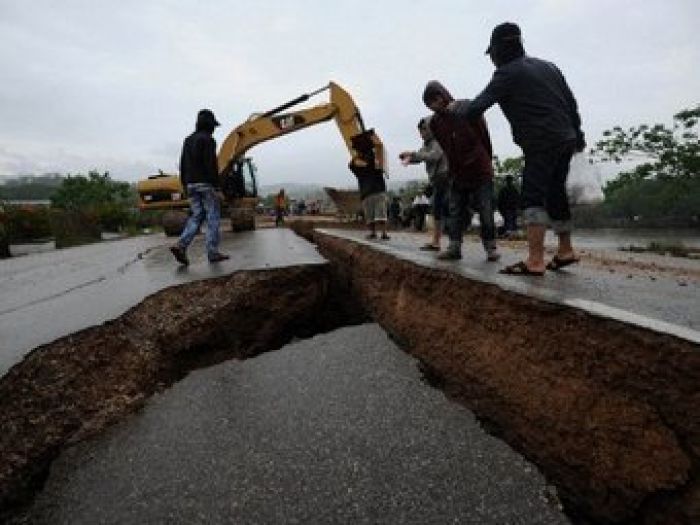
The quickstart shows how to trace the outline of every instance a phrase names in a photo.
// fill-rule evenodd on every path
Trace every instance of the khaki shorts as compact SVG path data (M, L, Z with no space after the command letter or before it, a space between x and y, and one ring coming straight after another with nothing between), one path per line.
M383 191L382 193L372 194L365 198L362 202L366 222L370 223L387 220L387 199L386 195Z

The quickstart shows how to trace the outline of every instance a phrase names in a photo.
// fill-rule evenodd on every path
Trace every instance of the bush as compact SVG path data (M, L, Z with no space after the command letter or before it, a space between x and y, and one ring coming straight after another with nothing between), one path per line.
M76 210L66 210L56 209L51 211L51 226L55 239L56 248L63 248L101 241L101 233L98 215L93 212L87 212Z
M679 180L667 179L644 179L629 182L606 194L605 204L614 216L627 219L639 217L646 221L653 220L662 220L668 224L687 225L696 225L700 212L700 179Z
M51 229L50 224L49 211L46 206L19 206L7 205L5 209L6 222L5 226L7 235L13 242L32 241L46 238L51 236Z

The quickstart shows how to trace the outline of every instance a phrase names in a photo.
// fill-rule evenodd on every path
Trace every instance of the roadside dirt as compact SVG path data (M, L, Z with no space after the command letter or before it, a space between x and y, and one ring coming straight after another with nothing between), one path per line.
M283 346L293 338L306 337L342 326L364 322L365 315L333 278L326 264L265 271L241 272L225 277L169 288L151 296L116 320L87 329L36 349L0 379L0 458L0 522L4 522L32 498L43 482L51 462L64 447L93 435L141 407L155 391L166 388L195 368L234 358L242 359Z
M484 422L485 426L535 462L556 487L571 517L580 522L647 524L700 523L700 348L690 343L562 307L507 293L492 285L472 282L443 271L426 269L353 243L299 228L299 233L313 239L370 313L404 348L423 362L427 378L474 411Z
M679 258L654 254L638 254L629 252L588 249L577 250L583 264L601 271L650 278L665 278L677 279L681 282L700 282L700 265L697 261L685 258ZM525 241L519 241L499 240L499 246L525 251L527 246ZM555 250L551 248L547 250L549 257L554 256Z

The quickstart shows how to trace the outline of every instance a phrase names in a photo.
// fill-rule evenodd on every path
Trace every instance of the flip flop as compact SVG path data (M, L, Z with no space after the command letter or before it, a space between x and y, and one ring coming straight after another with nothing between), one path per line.
M545 271L539 272L530 270L524 261L520 261L520 262L507 266L498 271L500 274L511 275L538 276L544 276Z
M440 248L431 244L426 244L420 247L421 252L422 251L438 251L441 249Z
M567 266L578 263L581 259L574 257L569 259L565 259L559 258L556 254L551 261L546 265L546 270L556 271Z

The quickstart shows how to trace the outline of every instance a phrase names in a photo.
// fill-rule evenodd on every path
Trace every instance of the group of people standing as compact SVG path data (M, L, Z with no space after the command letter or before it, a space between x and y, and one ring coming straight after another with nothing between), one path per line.
M437 81L428 82L423 93L423 102L433 113L419 121L418 128L424 143L420 151L404 151L399 157L405 163L425 163L433 189L434 237L423 249L439 251L442 222L446 221L449 243L447 249L438 255L439 259L456 260L462 258L462 242L466 215L475 207L480 219L481 239L488 261L499 261L500 255L497 249L493 207L493 151L484 112L495 104L499 105L510 124L514 141L523 150L522 194L520 203L527 234L528 254L525 259L501 269L501 273L521 275L544 275L546 269L555 270L579 262L571 242L571 216L566 189L570 161L574 153L586 148L576 101L560 70L550 62L527 56L523 48L520 28L514 23L504 23L494 28L487 51L496 69L491 80L483 91L472 100L455 100L447 88ZM201 110L198 116L196 131L184 141L180 166L183 185L190 198L192 214L178 243L170 249L181 264L188 264L186 250L204 218L208 221L206 242L208 259L213 263L229 258L218 250L219 182L216 160L216 144L211 134L219 124L210 110ZM384 150L370 131L353 137L353 147L358 153L349 166L358 179L366 219L370 227L369 238L377 238L376 225L381 227L381 239L388 239L384 174L375 166L384 164ZM558 252L547 264L544 259L544 237L549 225L558 236ZM515 215L504 216L507 228L512 227ZM278 202L277 223L282 220Z
M424 146L417 151L406 151L400 154L403 164L424 162L433 188L433 209L435 224L433 239L422 249L439 251L441 224L446 219L449 242L447 249L438 255L438 259L455 260L462 258L462 239L469 207L475 208L479 215L481 226L481 238L488 262L501 259L496 244L496 230L494 220L493 152L487 124L482 114L493 105L498 103L511 126L514 142L523 149L522 196L520 202L527 233L528 258L501 269L501 273L542 276L546 269L554 270L579 262L571 242L571 216L566 189L566 181L572 156L586 147L576 101L562 74L554 64L525 55L520 28L514 23L504 23L494 28L487 52L496 68L492 80L474 100L455 100L447 88L437 81L428 82L423 93L423 102L433 113L419 121L418 126ZM544 259L544 237L548 226L552 227L559 239L557 253L548 264ZM513 228L516 216L510 206L511 213L504 214L505 228Z

